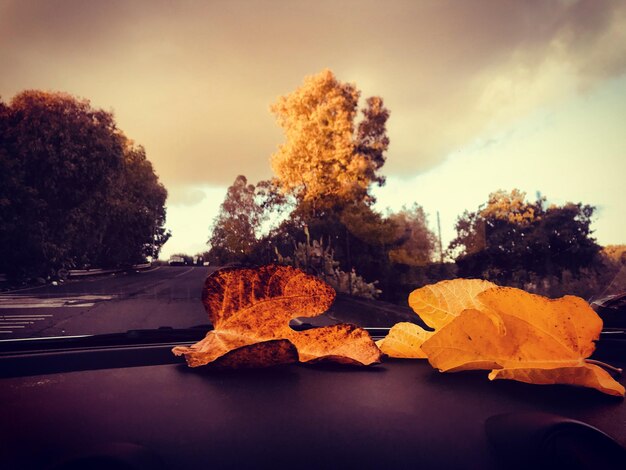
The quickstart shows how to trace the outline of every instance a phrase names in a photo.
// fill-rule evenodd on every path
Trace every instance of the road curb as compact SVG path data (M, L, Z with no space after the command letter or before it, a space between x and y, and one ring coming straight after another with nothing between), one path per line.
M135 270L144 273L155 271L163 267L159 265L153 265L149 263L135 265L125 268L107 270L103 269L76 270L68 270L68 279L72 278L76 280L93 276L119 273L130 270ZM7 294L24 291L36 290L51 284L48 282L40 285L31 285L9 288L4 289L0 283L0 294Z
M94 275L110 274L117 273L125 271L129 268L117 268L113 269L98 269L76 270L68 270L69 276L67 277L82 277ZM145 263L141 264L131 265L130 269L139 270L143 270L148 269L152 267L151 263Z

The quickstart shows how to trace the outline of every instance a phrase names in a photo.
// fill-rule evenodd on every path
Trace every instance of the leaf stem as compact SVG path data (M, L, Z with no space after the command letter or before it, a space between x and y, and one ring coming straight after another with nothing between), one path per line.
M595 365L599 366L616 375L619 376L623 373L623 369L615 367L601 361L590 359L585 359L586 363Z

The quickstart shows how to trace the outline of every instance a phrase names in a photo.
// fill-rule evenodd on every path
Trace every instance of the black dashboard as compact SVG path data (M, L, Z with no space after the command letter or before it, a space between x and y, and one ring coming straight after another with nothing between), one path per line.
M602 441L587 451L588 461L578 459L584 469L589 462L614 462L621 469L626 433L626 407L623 401L592 390L563 386L539 386L507 381L488 381L486 371L440 374L424 360L389 360L370 368L323 365L292 365L256 370L216 371L204 368L191 369L168 351L174 343L133 341L119 346L84 344L65 349L57 345L44 353L25 350L0 355L1 376L0 384L0 452L3 469L42 468L58 469L91 468L256 468L512 468L533 465L540 467L547 462L545 445L520 437L520 433L539 435L571 423L570 443L580 439L583 428ZM505 424L488 432L495 418ZM512 446L504 453L497 438ZM598 350L611 357L611 348ZM584 437L583 447L594 440ZM609 357L618 367L626 365Z

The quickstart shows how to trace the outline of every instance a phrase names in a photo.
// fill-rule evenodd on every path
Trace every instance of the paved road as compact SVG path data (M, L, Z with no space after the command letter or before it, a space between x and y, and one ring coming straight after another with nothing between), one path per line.
M149 329L167 326L182 328L209 323L201 301L201 290L205 277L216 268L208 267L177 267L163 266L140 272L102 276L92 278L72 280L58 286L49 285L0 294L0 339L110 333L145 328Z
M18 338L97 334L124 332L131 329L153 329L165 326L176 328L185 328L210 323L201 302L201 290L206 276L217 268L210 267L180 267L162 266L145 271L71 280L59 286L44 286L0 294L0 340ZM301 319L318 327L339 322L349 322L364 326L390 326L399 321L416 321L417 317L409 309L381 302L356 299L340 294L328 313L320 317Z

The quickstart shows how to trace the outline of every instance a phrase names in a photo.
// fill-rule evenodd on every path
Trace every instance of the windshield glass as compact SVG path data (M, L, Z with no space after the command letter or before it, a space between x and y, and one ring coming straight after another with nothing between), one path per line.
M449 278L479 278L552 297L576 294L600 309L625 304L626 281L626 196L623 182L626 171L626 3L552 0L540 3L516 2L346 1L298 2L21 2L0 0L1 59L0 90L0 340L124 332L131 329L184 328L210 324L200 298L205 277L222 267L286 264L320 277L339 293L330 311L319 318L298 320L318 326L342 321L368 327L389 327L399 321L417 321L406 300L414 289Z

